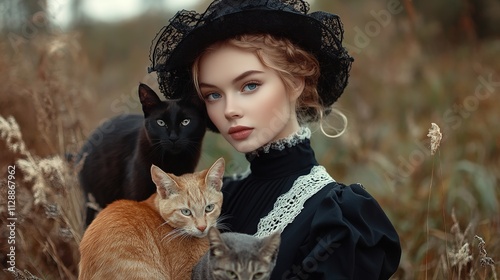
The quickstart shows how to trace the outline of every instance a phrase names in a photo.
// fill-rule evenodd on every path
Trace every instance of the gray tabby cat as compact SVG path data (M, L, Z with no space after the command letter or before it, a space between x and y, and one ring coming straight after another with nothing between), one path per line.
M193 270L192 276L192 280L227 280L231 279L246 280L264 280L269 279L275 264L280 243L280 233L275 233L270 236L261 239L245 234L228 232L222 234L213 226L209 231L208 236L210 243L210 250L200 260Z

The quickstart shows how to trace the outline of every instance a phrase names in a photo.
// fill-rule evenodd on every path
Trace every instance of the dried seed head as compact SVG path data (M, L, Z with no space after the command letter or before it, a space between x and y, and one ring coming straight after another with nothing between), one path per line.
M0 115L0 137L6 142L7 146L12 152L17 153L26 154L27 150L24 142L22 136L19 126L14 117L10 116L6 119Z
M426 135L430 138L431 144L431 155L434 155L437 150L438 149L442 138L442 134L438 125L434 123L431 123L431 128L429 129L429 133Z
M71 241L74 237L72 232L70 228L64 227L59 229L59 235L63 240L67 242Z
M48 203L44 205L45 211L46 216L47 214L47 218L51 218L54 219L62 215L59 208L57 204L48 204Z
M457 266L457 264L459 268L465 267L469 262L473 260L473 257L470 251L469 247L469 243L465 243L458 251L454 252L448 252L448 255L451 261L452 266Z
M480 265L484 267L490 265L490 266L495 264L494 260L490 257L487 256L487 252L485 248L485 241L480 236L476 235L475 234L475 238L479 240L478 248L479 250L480 261Z

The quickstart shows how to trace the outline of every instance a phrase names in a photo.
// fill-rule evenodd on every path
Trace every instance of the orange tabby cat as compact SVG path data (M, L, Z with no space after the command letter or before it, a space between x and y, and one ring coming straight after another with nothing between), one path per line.
M217 219L220 214L222 202L222 179L225 162L221 157L208 170L177 176L165 173L154 164L151 168L152 179L157 187L157 192L145 201L138 202L127 200L120 200L111 204L101 211L87 229L80 244L81 261L79 279L190 279L193 267L210 246L206 236L210 228L216 225Z

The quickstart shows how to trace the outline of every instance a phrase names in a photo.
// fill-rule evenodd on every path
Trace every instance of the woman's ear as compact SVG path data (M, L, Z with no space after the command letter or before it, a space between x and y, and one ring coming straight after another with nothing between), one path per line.
M293 80L294 87L291 90L291 94L290 96L294 101L298 99L303 92L305 87L305 78L303 77L294 77Z

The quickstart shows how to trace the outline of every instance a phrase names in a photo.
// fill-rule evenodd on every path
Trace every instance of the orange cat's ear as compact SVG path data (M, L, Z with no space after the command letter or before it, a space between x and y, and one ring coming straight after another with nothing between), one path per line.
M210 243L210 253L211 255L216 257L223 256L228 249L224 242L221 238L219 230L215 227L211 227L209 230L208 234L208 238Z
M210 188L214 188L218 191L220 191L222 186L222 179L224 174L225 168L225 163L224 158L221 157L212 165L208 171L206 176L205 179L206 186Z
M161 199L165 199L167 198L174 193L176 193L179 187L178 186L176 182L166 173L158 167L157 166L153 164L151 167L151 176L153 181L157 187L157 192Z

